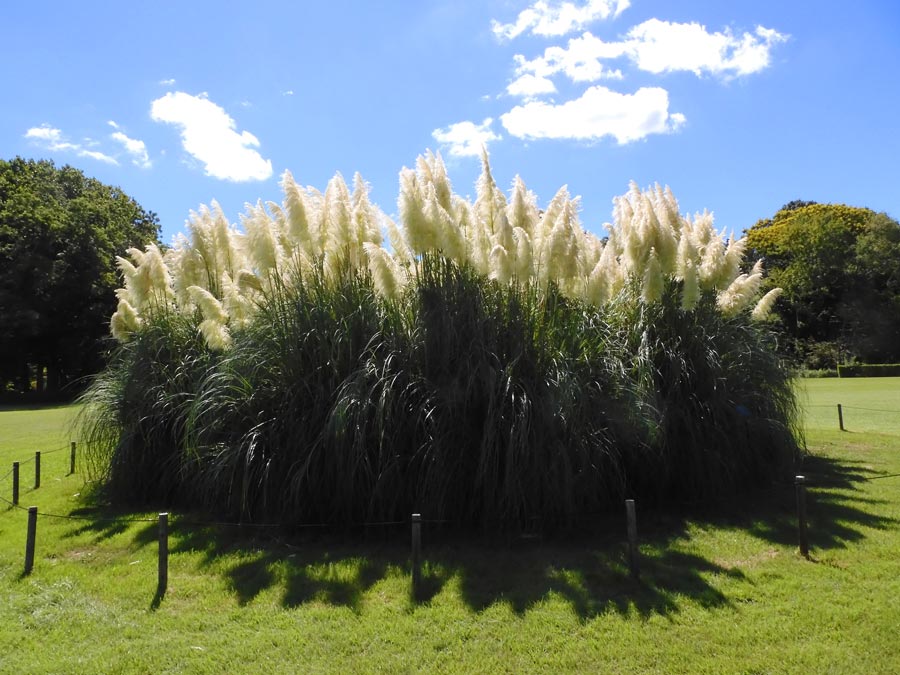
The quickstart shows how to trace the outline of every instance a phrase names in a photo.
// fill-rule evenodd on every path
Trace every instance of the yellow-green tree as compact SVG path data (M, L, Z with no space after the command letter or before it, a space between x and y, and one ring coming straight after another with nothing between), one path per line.
M789 348L809 367L833 367L837 362L853 360L872 362L900 360L900 224L885 214L847 205L792 202L776 213L773 218L759 221L747 231L749 246L758 257L763 257L769 274L767 284L785 289L774 313L789 339Z

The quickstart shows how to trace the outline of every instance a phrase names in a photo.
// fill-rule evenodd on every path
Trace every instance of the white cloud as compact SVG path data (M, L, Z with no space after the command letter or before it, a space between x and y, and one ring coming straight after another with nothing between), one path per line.
M616 71L608 72L601 61L618 58L627 52L628 46L622 42L609 43L595 37L589 32L585 32L582 36L570 39L566 47L554 46L546 48L543 55L529 61L522 55L514 55L517 75L531 74L545 79L561 72L574 82L593 82L605 77L615 77Z
M295 92L293 90L290 89L282 91L282 96L293 96Z
M150 168L152 165L144 142L140 140L131 138L121 131L119 125L113 121L109 121L108 125L117 130L109 136L122 145L124 149L131 157L133 164L141 168Z
M237 133L235 121L219 106L208 99L205 95L195 96L182 92L171 92L151 103L151 118L156 121L175 125L180 128L184 150L203 163L207 174L213 177L237 182L268 179L273 174L271 161L263 158L256 149L260 144L258 139L248 131Z
M629 55L639 69L656 74L675 71L690 71L699 76L705 72L724 75L745 75L757 72L767 67L770 61L770 52L773 46L786 40L787 36L759 25L755 30L755 35L746 32L737 37L727 28L722 32L709 33L700 23L671 23L654 18L632 28L627 34Z
M62 138L62 133L60 129L51 127L45 124L40 127L29 128L25 135L26 138L36 139L50 143L55 145L60 143Z
M453 124L443 129L437 129L433 131L432 135L435 140L447 149L450 156L461 157L480 157L482 147L493 141L502 139L490 129L493 119L487 118L479 126L469 120Z
M595 82L601 79L623 79L622 71L606 67L603 62L626 56L641 70L655 74L677 71L689 71L699 76L708 73L727 77L752 74L769 66L771 48L788 38L774 30L758 26L753 34L744 32L739 38L726 29L722 32L711 33L698 23L673 23L652 19L632 28L622 41L606 42L586 32L579 37L570 39L565 47L553 46L546 48L542 56L529 60L522 55L515 55L515 73L520 79L526 75L547 79L561 73L574 82Z
M550 79L530 73L526 73L521 75L507 86L507 93L514 96L519 96L528 99L544 94L548 94L556 92L556 87Z
M616 17L630 5L630 0L589 0L582 4L568 1L558 2L551 0L538 0L519 14L515 22L507 24L502 24L496 20L492 21L492 30L497 38L512 40L528 30L531 34L549 37L563 35L582 28L592 22L611 17Z
M79 156L92 158L92 159L113 165L118 165L119 163L116 159L101 152L82 149L78 153Z
M170 86L174 85L177 81L173 78L169 78L171 79L164 79L159 81L159 84L165 86Z
M505 129L513 136L524 139L569 139L594 141L606 136L614 137L620 145L641 139L651 134L668 133L678 130L686 121L684 115L677 113L669 113L668 91L658 87L642 88L633 94L621 94L598 85L589 88L580 98L557 105L534 101L516 107L501 116L501 121Z
M50 151L64 151L73 152L80 157L85 157L113 165L118 165L118 161L110 156L98 151L87 150L83 145L70 142L65 137L62 131L47 124L43 124L39 127L33 127L27 130L24 137L30 139Z

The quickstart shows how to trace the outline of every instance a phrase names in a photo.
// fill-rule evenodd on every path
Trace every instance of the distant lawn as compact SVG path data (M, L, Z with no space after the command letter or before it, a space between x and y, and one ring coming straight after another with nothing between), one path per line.
M24 459L38 450L45 452L49 450L67 447L71 439L70 426L78 409L74 404L48 407L22 407L0 406L0 471L0 475L6 471L2 468L11 462Z
M900 377L885 378L815 378L802 380L801 390L806 395L800 399L805 404L807 425L810 429L839 429L837 405L842 404L845 430L852 432L876 432L900 435Z
M42 488L32 491L27 468L22 503L84 520L40 518L35 571L21 580L26 514L0 508L0 673L576 672L643 673L866 673L900 673L900 577L897 573L900 527L900 443L900 420L888 414L858 415L853 408L900 409L899 378L806 381L810 457L801 469L817 487L809 491L812 562L797 554L793 486L786 484L728 506L681 506L653 515L638 508L643 574L640 583L628 578L622 518L589 519L582 532L562 538L495 540L456 536L427 524L424 533L426 567L424 597L415 602L409 598L408 528L405 524L332 535L315 531L242 533L233 528L193 526L189 516L172 517L169 591L156 609L150 607L156 586L156 525L152 522L124 522L83 500L83 475L67 477L67 452L47 455ZM36 449L66 447L72 408L0 412L0 477L13 459L28 460ZM848 434L837 431L836 403L843 403ZM0 495L9 498L9 478L0 481ZM153 512L125 516L154 520Z

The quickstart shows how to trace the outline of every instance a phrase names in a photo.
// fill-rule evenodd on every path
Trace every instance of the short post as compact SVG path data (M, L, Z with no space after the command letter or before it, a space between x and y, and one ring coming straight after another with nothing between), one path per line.
M632 576L636 579L639 577L639 569L636 516L635 502L632 498L625 501L626 508L628 543L628 548L629 568Z
M168 513L159 513L158 528L159 543L158 562L158 580L157 597L160 598L165 594L167 588L168 572Z
M27 533L24 571L24 575L30 574L33 568L34 564L35 543L36 535L37 515L38 511L37 507L31 506L28 510Z
M19 462L13 462L12 469L12 501L13 505L18 505L19 501Z
M70 468L69 475L73 475L75 472L76 450L76 442L72 441L70 445Z
M40 487L41 475L41 452L36 450L35 455L35 475L34 488L37 489Z
M411 518L412 558L412 593L414 598L418 598L421 585L421 515L417 513L413 513Z
M806 498L806 481L805 476L799 475L795 477L797 501L799 540L800 553L809 560L809 549L807 527Z
M841 431L845 431L843 417L842 409L842 405L841 404L837 404L838 415L839 419L839 427Z

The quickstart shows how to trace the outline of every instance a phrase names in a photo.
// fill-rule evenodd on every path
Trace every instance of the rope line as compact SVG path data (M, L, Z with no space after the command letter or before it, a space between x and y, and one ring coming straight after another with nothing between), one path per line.
M889 413L900 414L900 410L875 409L863 407L851 406L843 405L842 407L845 409L859 410L875 412Z
M54 449L45 451L41 451L42 456L45 455L53 454L59 452L70 449L68 448L70 447L63 446L65 447L61 447Z

